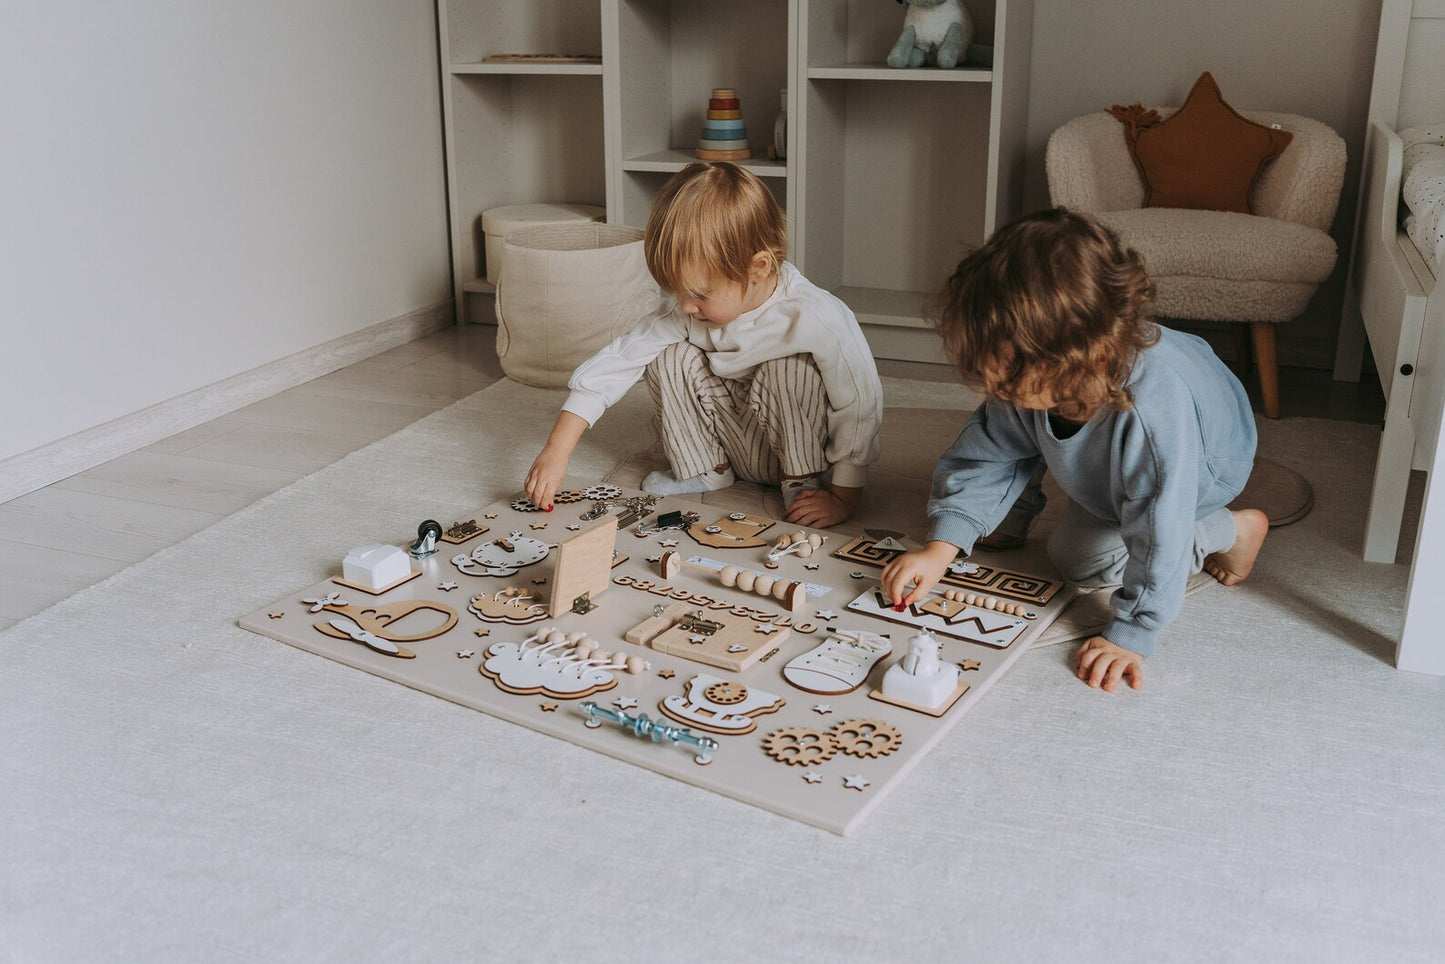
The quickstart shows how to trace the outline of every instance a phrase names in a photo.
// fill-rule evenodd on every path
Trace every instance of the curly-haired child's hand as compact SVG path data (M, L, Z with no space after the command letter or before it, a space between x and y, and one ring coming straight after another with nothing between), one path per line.
M1122 678L1134 690L1142 688L1142 655L1118 646L1101 636L1089 638L1076 653L1076 674L1092 688L1101 688L1107 692L1113 692Z
M552 446L546 446L534 461L526 477L524 488L528 498L537 506L547 509L553 504L553 498L565 478L569 462L568 454L560 454L554 450Z
M923 549L907 552L891 561L884 569L881 578L882 590L895 606L908 605L922 600L945 573L949 564L957 555L959 547L940 541L930 541Z

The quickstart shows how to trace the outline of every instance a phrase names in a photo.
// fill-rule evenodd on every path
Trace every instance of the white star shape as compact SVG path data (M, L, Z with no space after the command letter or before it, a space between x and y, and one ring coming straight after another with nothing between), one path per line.
M615 706L621 710L633 709L637 707L637 699L630 697L622 697L613 701Z
M730 653L746 652L749 647L734 643L730 645L727 650Z
M820 703L813 707L813 711L821 715L826 715L832 712L832 708L830 704Z
M754 632L769 634L776 631L777 627L769 623L756 623Z
M447 581L439 584L438 588L444 591L451 591L457 588L458 584L453 581Z
M830 609L826 610L816 611L815 616L819 619L826 621L835 619L837 615L836 611Z
M815 771L811 771L803 774L802 779L809 784L816 784L822 781L821 774Z
M565 528L569 531L577 531L581 529L580 524L572 523L574 524L568 524Z
M659 541L659 545L664 548L675 548L679 544L677 539L665 539Z
M804 568L807 570L814 571L818 570L821 567L816 562L811 564L804 564Z
M844 787L861 791L871 785L871 781L858 774L845 776L843 783Z
M689 637L689 641L691 644L698 645L702 644L706 641L706 637L699 635L694 635Z
M654 555L646 557L649 563L660 563L661 556Z
M457 652L457 658L466 659L470 658L474 655L474 651L470 649L465 649Z

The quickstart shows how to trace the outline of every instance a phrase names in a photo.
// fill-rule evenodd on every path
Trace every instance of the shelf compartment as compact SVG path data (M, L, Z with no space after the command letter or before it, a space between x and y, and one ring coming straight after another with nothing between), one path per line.
M562 75L601 76L603 72L603 65L599 63L589 64L567 63L491 63L470 62L452 64L449 69L452 76L463 75Z
M859 64L834 64L809 67L806 76L811 80L863 80L898 83L991 83L994 75L990 67L967 67L944 70L928 68L914 68L894 69L883 63L863 63Z
M674 173L697 161L691 150L671 149L628 158L623 163L624 171ZM766 158L754 158L733 162L762 178L783 178L787 176L786 165L784 161L771 161Z

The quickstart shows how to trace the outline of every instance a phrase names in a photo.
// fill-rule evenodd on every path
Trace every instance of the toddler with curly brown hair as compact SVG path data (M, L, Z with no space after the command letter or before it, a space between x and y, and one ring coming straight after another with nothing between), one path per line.
M1189 574L1203 570L1227 586L1249 575L1268 529L1268 519L1258 510L1227 508L1249 478L1257 442L1251 407L1241 384L1201 338L1156 326L1147 315L1155 290L1137 253L1123 249L1111 231L1090 218L1059 208L1028 216L1003 227L958 265L931 317L964 381L987 397L936 467L927 511L933 523L926 547L896 558L882 573L883 589L897 605L921 601L957 556L999 527L1016 503L1041 507L1042 499L1021 497L1046 465L1069 500L1063 520L1048 538L1048 556L1068 582L1091 588L1118 586L1111 598L1113 618L1102 634L1086 641L1075 656L1076 673L1088 685L1112 692L1121 680L1140 688L1143 657L1153 651L1159 632L1179 614Z

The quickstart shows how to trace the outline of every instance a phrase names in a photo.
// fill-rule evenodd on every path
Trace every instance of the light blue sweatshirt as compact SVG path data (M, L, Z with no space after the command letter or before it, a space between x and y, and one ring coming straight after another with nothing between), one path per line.
M1040 456L1065 494L1093 516L1118 527L1129 555L1121 587L1112 595L1113 621L1102 635L1118 646L1145 654L1152 653L1158 632L1178 615L1193 564L1196 521L1226 506L1243 488L1251 471L1256 445L1255 421L1244 388L1201 338L1163 328L1158 342L1140 354L1126 383L1133 398L1132 409L1100 411L1066 440L1056 437L1046 413L991 399L979 408L936 467L928 512L933 522L930 537L971 551L976 539L996 528L1023 489Z

